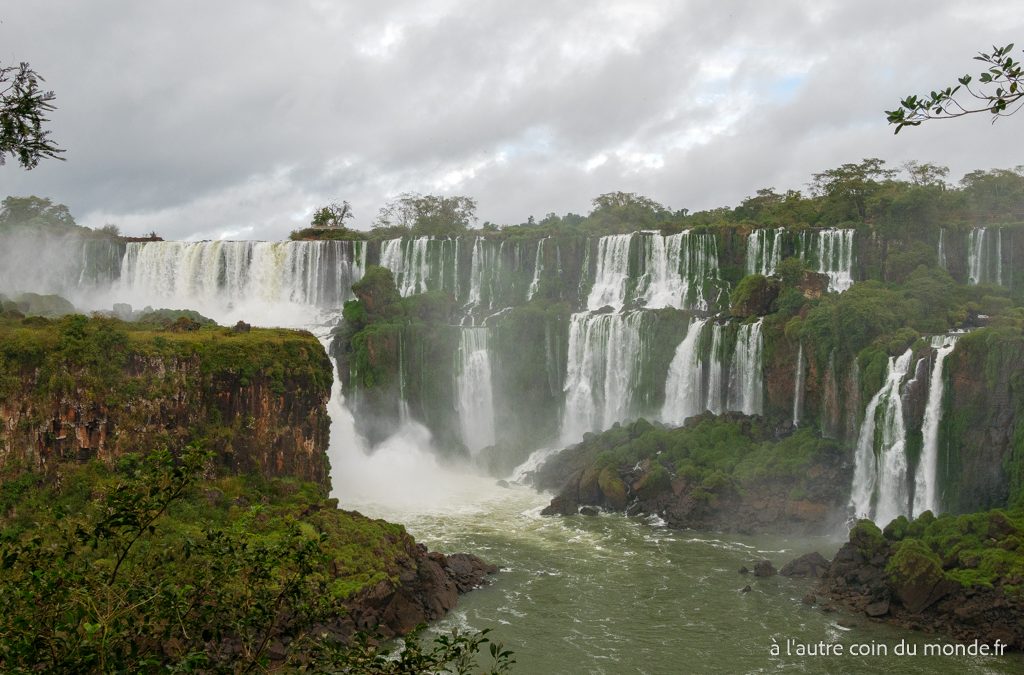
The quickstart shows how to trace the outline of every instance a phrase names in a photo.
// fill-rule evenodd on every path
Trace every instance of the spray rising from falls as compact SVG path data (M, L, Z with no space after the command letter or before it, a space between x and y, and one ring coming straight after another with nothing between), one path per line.
M912 514L917 515L929 509L937 516L941 511L938 488L938 475L939 433L942 416L944 391L943 368L946 357L956 348L957 335L935 336L931 343L935 353L931 374L929 379L928 398L922 426L923 445L914 480L914 497Z
M566 381L564 385L565 397L561 436L566 444L578 441L584 433L606 429L614 423L628 419L634 411L633 402L639 370L645 356L645 342L641 339L643 315L640 311L623 314L596 314L581 312L573 315L570 326Z
M886 523L909 510L909 493L907 484L906 433L904 421L901 388L913 357L913 350L908 348L899 358L889 357L885 383L869 402L859 433L855 457L855 466L851 500L851 506L857 516L869 518L879 523Z
M251 318L270 325L278 323L272 311L279 305L288 304L317 308L336 309L351 297L351 284L361 278L366 264L366 249L363 242L345 241L304 242L205 241L201 242L149 242L128 244L121 265L120 279L115 292L118 297L141 304L163 303L176 308L193 308L219 319L230 316L242 307L247 307Z
M993 231L988 228L981 227L971 230L968 236L968 283L973 285L984 284L990 284L1003 285L1002 245L1002 228L997 228Z
M458 370L456 377L457 407L462 428L463 442L473 454L483 448L495 444L495 428L490 356L488 349L489 328L485 327L461 328L459 351L457 357Z
M774 274L781 258L783 235L786 228L776 228L772 229L756 229L751 232L747 240L747 273L770 276Z

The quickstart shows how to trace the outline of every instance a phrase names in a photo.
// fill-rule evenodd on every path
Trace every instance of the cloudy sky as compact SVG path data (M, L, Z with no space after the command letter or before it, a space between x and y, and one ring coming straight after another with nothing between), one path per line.
M676 210L733 205L762 187L804 189L811 173L875 155L897 165L911 158L948 165L954 180L971 170L1024 164L1024 118L1005 119L993 126L979 116L924 125L894 137L883 116L903 95L944 86L980 66L970 57L994 44L1024 43L1024 15L1017 0L807 2L480 0L246 2L91 0L0 2L0 64L28 60L58 95L51 125L54 139L67 150L67 162L47 161L28 173L10 161L0 169L0 194L48 196L68 205L83 225L118 224L127 234L156 230L166 238L280 238L308 221L314 207L335 198L352 202L358 227L369 228L381 204L403 191L467 195L477 199L479 219L509 224L553 211L587 213L593 196L613 190L640 192Z

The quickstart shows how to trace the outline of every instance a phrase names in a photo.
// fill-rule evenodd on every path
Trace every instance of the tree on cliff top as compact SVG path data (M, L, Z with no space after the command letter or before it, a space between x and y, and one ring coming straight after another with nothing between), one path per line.
M0 165L4 164L8 154L16 158L23 168L30 170L35 167L42 158L64 159L58 155L65 152L49 139L50 132L43 129L43 125L50 120L45 115L56 108L52 103L55 97L54 92L40 89L43 78L30 68L28 63L23 62L16 66L0 66Z
M351 205L346 199L340 203L333 201L329 204L320 208L315 211L311 221L311 226L317 228L337 228L344 227L345 221L352 218L354 214Z
M457 235L466 231L476 220L476 201L470 197L454 196L423 195L409 192L404 193L380 209L374 228L407 228L415 235L436 236Z
M1012 115L1024 107L1024 72L1020 61L1014 61L1010 55L1014 45L1011 43L1001 48L993 46L991 53L981 52L973 58L988 65L987 69L978 75L978 83L995 89L972 87L973 77L967 74L957 79L959 84L925 94L908 96L900 102L900 107L886 112L888 123L896 125L895 134L907 126L919 126L924 120L957 118L969 114L989 112L993 123L1001 117Z
M21 197L7 196L0 204L0 225L27 224L25 225L76 227L76 223L67 206L60 204L55 204L51 199L34 196Z

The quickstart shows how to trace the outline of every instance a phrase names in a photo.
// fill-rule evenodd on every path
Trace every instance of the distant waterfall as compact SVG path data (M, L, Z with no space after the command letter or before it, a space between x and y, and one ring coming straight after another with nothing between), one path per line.
M814 239L815 245L815 252L818 263L818 272L827 275L829 279L829 291L843 292L851 287L853 283L852 273L855 229L840 229L832 228L817 232Z
M785 228L776 228L772 229L754 229L747 238L747 274L759 274L765 276L773 276L781 258L782 244Z
M380 265L392 271L400 295L408 296L425 292L429 290L456 290L458 281L458 240L449 238L420 237L416 238L398 238L384 241L381 246Z
M723 326L718 323L712 323L711 327L712 335L710 351L707 360L707 392L706 409L717 415L723 412L725 397L725 383L723 375L723 357L722 352L723 346L722 342Z
M337 308L351 297L351 284L362 277L366 263L366 247L362 241L297 241L275 242L237 241L204 241L200 242L148 242L128 244L121 264L120 289L130 296L140 296L150 303L158 301L177 307L204 309L208 307L224 307L237 303L294 303L319 307Z
M634 302L649 309L670 307L680 309L708 310L709 303L704 294L705 283L719 280L717 243L714 235L686 231L668 236L647 232L602 237L598 242L594 281L587 299L587 309L596 310L608 305L619 311L628 303Z
M914 479L915 486L912 512L915 516L930 509L937 516L941 510L938 491L938 453L939 431L943 410L943 397L944 393L943 368L946 357L956 348L957 336L933 336L931 344L935 350L934 361L929 381L927 405L924 414L922 429L923 444Z
M763 413L763 389L762 356L763 350L762 319L758 321L741 325L737 333L735 353L730 372L729 397L729 409L751 415Z
M851 505L857 517L866 517L884 525L899 515L907 513L909 505L909 495L907 482L906 433L903 416L901 388L913 357L913 350L908 348L899 358L889 357L885 383L869 402L859 433L855 457L855 466L851 500Z
M457 357L456 391L457 395L456 405L462 429L463 441L468 449L474 453L495 443L495 428L490 356L488 348L489 333L490 329L486 327L467 327L461 329L459 349Z
M939 232L939 236L937 250L937 263L940 268L945 270L948 269L948 263L945 242L945 228L941 228Z
M702 397L703 371L703 361L700 349L701 338L707 319L693 318L688 326L686 335L676 350L667 375L665 399L661 413L661 420L667 424L680 425L688 418L702 412L706 409L705 401Z
M794 382L794 391L792 417L792 423L795 428L799 426L803 410L803 401L806 375L805 370L802 340L799 344Z
M587 309L596 310L609 305L617 311L621 310L626 301L627 285L629 281L629 262L630 245L633 238L632 234L602 236L598 242L597 260L595 270L595 279L587 300Z
M543 272L544 249L545 243L549 237L545 237L538 241L534 264L533 277L528 290L527 297L527 301L532 300L538 290L541 276Z
M633 400L636 390L639 368L645 357L641 326L643 315L639 312L620 314L595 314L580 311L571 317L566 375L564 390L566 396L562 422L562 440L567 443L578 441L585 432L602 430L617 422L627 420L634 412Z
M1002 228L996 228L994 232L987 228L982 227L971 230L968 236L968 283L973 285L984 284L1003 285L1002 244Z

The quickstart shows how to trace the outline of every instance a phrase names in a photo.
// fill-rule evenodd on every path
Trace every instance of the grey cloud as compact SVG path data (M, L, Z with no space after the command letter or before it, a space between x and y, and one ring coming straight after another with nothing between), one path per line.
M67 163L48 162L29 173L9 164L0 169L0 193L46 195L67 204L88 225L113 220L129 231L154 229L172 237L284 237L318 202L341 197L355 204L358 224L367 227L385 199L401 191L448 189L477 198L481 220L516 222L551 211L587 212L591 197L614 188L641 192L673 207L704 208L736 203L762 186L803 189L812 172L871 155L895 162L916 158L950 165L955 177L968 170L1021 163L1006 137L1020 121L963 120L912 129L894 139L881 114L904 94L946 83L973 67L970 56L992 43L1009 42L1024 24L1008 0L979 12L968 2L629 2L407 2L207 3L54 0L8 9L0 26L0 60L28 59L58 94L53 135L68 151ZM629 161L632 152L654 159L653 168ZM587 160L603 155L606 163L586 170Z

